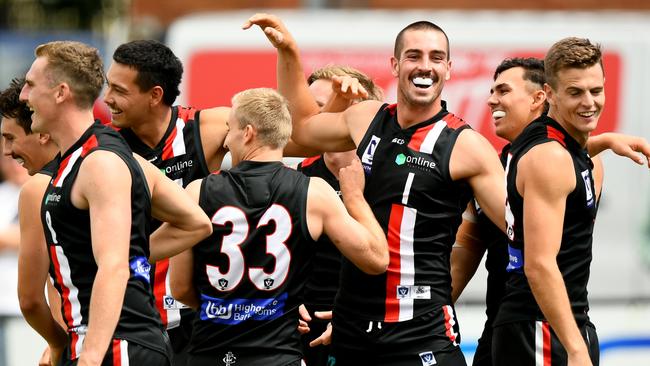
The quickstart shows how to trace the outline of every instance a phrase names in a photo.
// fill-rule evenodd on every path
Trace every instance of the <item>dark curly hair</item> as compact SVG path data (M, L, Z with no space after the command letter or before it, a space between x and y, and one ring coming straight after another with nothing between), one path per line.
M19 98L22 88L25 83L25 78L14 78L11 82L9 87L1 92L0 93L0 116L7 118L12 118L16 119L18 125L22 127L26 134L31 134L32 113L24 102L20 101Z
M181 62L168 46L154 40L137 40L120 45L115 51L113 55L113 60L118 63L127 65L137 70L138 74L135 81L141 91L147 91L156 86L160 86L163 90L163 103L168 106L172 105L180 93L179 86L183 72L183 67Z

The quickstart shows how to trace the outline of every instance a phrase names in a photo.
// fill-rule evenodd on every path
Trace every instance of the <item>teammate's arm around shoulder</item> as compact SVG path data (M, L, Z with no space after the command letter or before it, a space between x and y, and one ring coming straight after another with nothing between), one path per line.
M591 156L595 156L605 150L610 149L616 154L620 156L627 157L638 164L642 166L645 162L650 169L650 143L641 137L617 133L608 132L598 135L589 137L587 144L587 150Z
M517 168L516 186L524 202L523 222L524 230L524 271L534 296L544 315L567 351L569 358L589 362L589 357L586 345L577 327L570 305L565 284L557 263L557 257L561 244L567 196L574 190L576 183L573 162L568 152L556 142L550 142L533 147L519 161Z
M317 178L310 179L307 207L308 211L307 221L310 232L316 240L322 233L328 236L341 252L345 256L363 271L369 274L380 274L385 272L389 261L387 244L385 234L373 214L363 195L364 176L359 160L354 160L351 166L342 169L339 173L339 179L345 207L340 201L331 187L321 179Z
M129 255L131 224L131 174L125 162L115 153L101 150L90 153L82 162L77 179L72 189L71 201L76 208L89 210L90 219L92 250L97 268L90 301L88 329L84 344L84 349L79 359L79 365L98 365L102 362L120 316L126 287L130 272L128 259Z
M52 351L50 354L52 362L56 364L67 342L67 333L57 322L53 316L53 312L60 312L60 308L53 309L49 308L44 295L44 287L47 281L49 261L47 251L48 247L44 235L40 216L41 202L45 191L50 180L49 176L37 173L24 184L19 197L20 234L21 238L18 255L18 294L21 311L26 320L46 341Z
M143 169L151 192L151 212L153 217L164 223L150 236L150 260L153 261L174 256L192 246L211 234L212 226L208 217L195 201L178 185L169 179L154 166L139 155L133 154Z
M453 149L450 160L450 174L453 180L465 179L470 185L479 204L491 221L505 232L505 196L504 170L494 149L484 137L474 130L467 129L461 132Z

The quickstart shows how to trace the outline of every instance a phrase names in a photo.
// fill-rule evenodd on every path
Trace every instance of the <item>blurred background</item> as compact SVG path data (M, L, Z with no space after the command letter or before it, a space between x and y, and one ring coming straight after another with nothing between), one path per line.
M486 104L494 70L503 58L515 56L542 56L552 43L567 36L586 37L604 46L607 104L597 132L618 131L650 138L650 110L644 106L650 98L650 0L619 0L613 3L594 0L457 0L453 2L433 0L97 0L0 0L0 88L6 88L12 78L24 75L33 60L33 50L38 44L53 40L78 40L98 47L108 67L113 50L121 43L136 39L157 39L168 44L184 63L185 71L178 103L202 108L229 104L230 98L237 91L251 87L275 87L275 52L258 29L243 31L240 25L258 10L280 15L300 45L306 73L328 64L347 64L368 73L386 92L386 101L394 102L396 83L390 73L389 62L395 36L405 25L418 20L430 20L444 28L451 41L452 77L442 93L449 110L462 117L499 148L505 143L494 135L491 116ZM650 171L609 153L603 153L605 168L605 185L594 237L594 254L589 287L592 319L598 329L601 346L601 365L650 365L650 353ZM25 173L9 159L2 159L0 180L0 365L36 365L45 344L20 316L15 291L16 249L10 243L15 234L17 193ZM457 311L460 321L463 347L469 362L483 326L486 272L481 268L459 301ZM98 117L108 121L110 115L100 98L94 108Z

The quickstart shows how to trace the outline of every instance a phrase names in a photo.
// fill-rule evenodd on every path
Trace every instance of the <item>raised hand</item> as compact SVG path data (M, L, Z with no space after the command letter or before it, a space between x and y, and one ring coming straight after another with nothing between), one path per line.
M250 17L241 27L245 30L251 28L254 24L260 27L271 43L274 47L280 49L290 47L295 47L295 42L292 36L279 18L275 15L262 13L258 13Z

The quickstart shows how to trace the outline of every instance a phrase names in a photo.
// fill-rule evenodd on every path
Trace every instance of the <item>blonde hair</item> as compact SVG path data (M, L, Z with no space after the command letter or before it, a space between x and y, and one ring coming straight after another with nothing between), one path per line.
M80 42L68 41L56 41L39 45L34 52L37 57L46 57L48 62L46 70L49 72L49 77L52 85L63 82L67 83L73 94L76 105L81 108L91 108L101 92L105 79L102 60L97 49Z
M354 68L340 65L328 65L313 72L308 79L308 84L311 85L314 81L323 79L326 80L330 80L335 76L350 76L358 79L360 84L365 88L368 93L368 97L363 100L372 100L383 101L383 91L380 87L376 85L370 77L364 73Z
M233 96L232 101L235 116L239 122L239 128L242 129L249 125L253 126L257 131L258 139L266 146L276 149L283 148L287 143L292 132L291 117L288 107L287 100L276 91L269 88L257 88L241 91Z
M557 77L559 72L564 69L573 68L586 69L599 63L602 69L602 54L600 44L593 44L586 38L569 37L561 40L552 45L546 55L544 62L546 81L554 90L557 86Z

